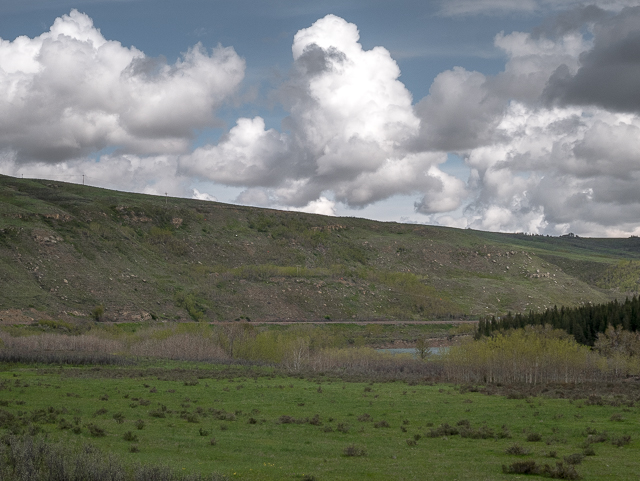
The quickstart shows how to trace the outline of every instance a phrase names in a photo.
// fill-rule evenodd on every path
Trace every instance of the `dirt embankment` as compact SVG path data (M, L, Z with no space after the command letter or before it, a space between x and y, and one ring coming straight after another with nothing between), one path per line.
M50 319L50 317L37 310L32 308L33 309L26 309L22 310L18 309L14 309L0 310L0 324L6 325L25 324L29 324L37 320Z

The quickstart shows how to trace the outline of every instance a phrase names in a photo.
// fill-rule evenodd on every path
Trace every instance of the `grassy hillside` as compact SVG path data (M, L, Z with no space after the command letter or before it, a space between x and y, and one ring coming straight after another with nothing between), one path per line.
M640 276L640 238L616 239L557 238L494 233L277 211L202 201L124 193L54 181L17 179L0 175L0 318L9 319L19 309L29 317L90 317L96 306L104 305L103 320L181 319L212 320L370 320L374 319L429 320L452 316L495 314L586 302L603 302L637 289Z

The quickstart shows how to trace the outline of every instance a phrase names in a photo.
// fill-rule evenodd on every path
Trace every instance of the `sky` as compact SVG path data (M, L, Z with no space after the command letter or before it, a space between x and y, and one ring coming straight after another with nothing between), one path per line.
M504 232L601 237L640 235L640 0L317 0L313 2L297 0L185 0L178 2L163 0L0 0L0 173L24 178L45 178L128 191L333 215Z

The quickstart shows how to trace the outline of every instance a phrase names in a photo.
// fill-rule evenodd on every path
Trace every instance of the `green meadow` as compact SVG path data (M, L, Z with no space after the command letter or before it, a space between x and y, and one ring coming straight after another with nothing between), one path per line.
M115 454L126 467L142 464L164 465L181 474L218 473L230 479L263 480L426 479L467 480L522 479L516 475L503 473L503 466L547 465L561 479L573 472L588 480L637 479L640 462L639 442L640 412L635 403L640 397L640 389L628 382L595 385L563 384L531 391L531 387L439 384L420 381L358 382L333 374L291 374L269 367L163 361L127 366L52 367L43 365L4 364L0 373L0 422L3 435L46 436L49 441L63 440L66 446L79 447L89 442L105 452ZM561 462L565 471L556 470Z

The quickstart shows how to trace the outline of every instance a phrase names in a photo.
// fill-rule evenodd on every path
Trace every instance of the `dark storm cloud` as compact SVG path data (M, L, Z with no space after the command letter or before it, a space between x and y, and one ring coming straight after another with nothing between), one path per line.
M594 26L594 43L592 49L581 55L579 68L574 75L568 66L560 65L550 78L544 92L543 97L548 103L564 105L592 105L620 112L640 112L640 6L622 10L619 14L598 23Z

